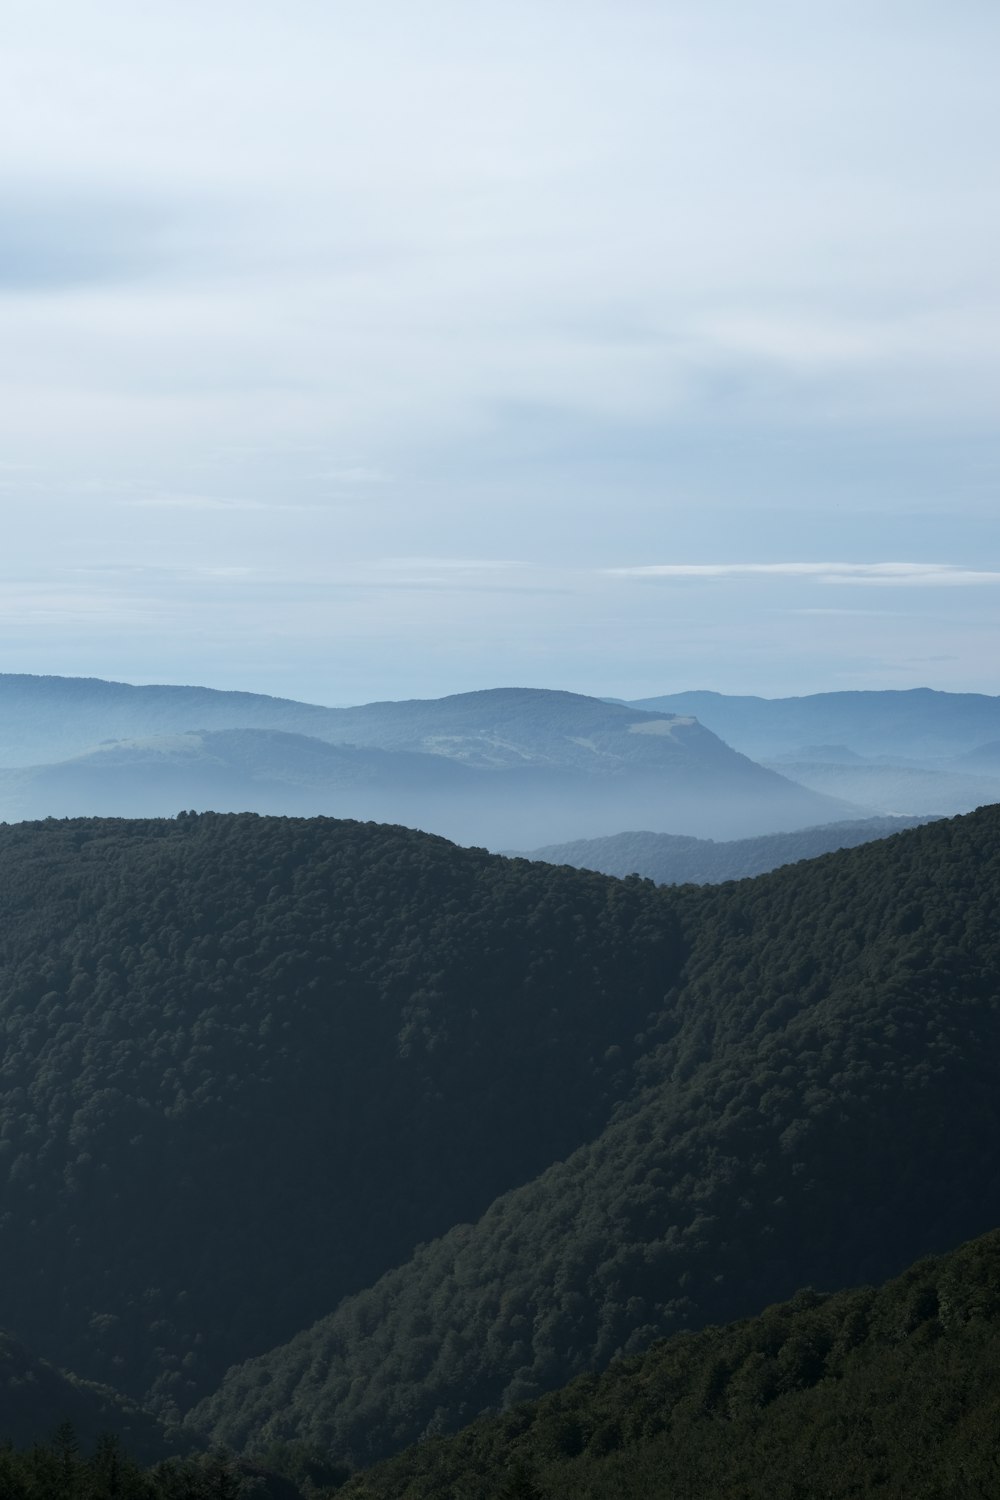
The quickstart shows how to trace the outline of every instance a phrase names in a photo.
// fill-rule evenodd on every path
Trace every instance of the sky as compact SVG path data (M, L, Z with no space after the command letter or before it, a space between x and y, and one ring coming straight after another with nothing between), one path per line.
M990 0L757 0L427 0L419 6L397 0L175 0L157 7L107 0L6 0L0 83L0 671L200 683L339 704L520 684L631 698L696 688L773 696L865 687L1000 692L1000 97L995 78L1000 12Z

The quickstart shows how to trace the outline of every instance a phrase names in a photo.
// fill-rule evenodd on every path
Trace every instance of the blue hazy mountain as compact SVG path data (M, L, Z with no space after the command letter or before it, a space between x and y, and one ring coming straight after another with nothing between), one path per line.
M0 816L12 821L45 816L171 816L179 807L338 816L397 822L496 847L613 833L640 821L663 830L702 836L737 837L840 820L857 809L814 792L732 750L690 716L647 713L574 694L541 690L499 689L450 697L338 709L204 689L142 687L72 679L0 677L0 704L6 703L6 770L0 773ZM29 752L41 763L23 763Z
M833 823L797 831L724 842L643 831L627 832L602 838L580 840L534 849L522 856L533 860L591 870L622 878L634 873L662 884L714 884L763 874L787 864L871 842L919 825L923 819L882 817L853 822Z
M630 706L648 711L692 714L727 743L758 760L799 752L803 746L835 745L863 755L922 760L961 755L1000 737L1000 697L977 694L949 693L919 688L900 691L846 691L776 699L693 691L633 700Z
M949 816L969 812L980 806L1000 801L1000 766L991 775L968 765L960 770L910 764L892 764L856 757L850 761L843 759L800 758L794 755L767 762L773 769L818 792L850 801L883 815L924 817Z

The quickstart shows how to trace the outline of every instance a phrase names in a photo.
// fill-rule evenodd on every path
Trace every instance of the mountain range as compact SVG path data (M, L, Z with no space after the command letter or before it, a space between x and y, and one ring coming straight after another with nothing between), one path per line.
M978 694L949 693L925 688L914 689L830 692L790 698L768 699L703 691L682 692L632 700L629 706L647 711L693 715L732 746L759 760L798 754L804 747L837 746L867 757L880 757L893 762L962 756L1000 738L1000 697Z
M583 839L524 852L524 857L593 870L620 877L636 874L663 884L712 884L759 875L785 865L885 837L928 820L917 818L874 818L855 822L833 823L789 833L725 842L637 831L596 839Z
M0 707L6 708L6 742L0 742L0 814L11 821L54 815L163 816L184 808L304 815L325 814L400 823L491 847L617 832L641 819L660 829L704 836L748 835L843 818L855 810L851 804L811 791L731 750L691 717L648 713L573 694L525 689L499 689L441 699L334 709L206 689L143 687L69 679L0 677Z

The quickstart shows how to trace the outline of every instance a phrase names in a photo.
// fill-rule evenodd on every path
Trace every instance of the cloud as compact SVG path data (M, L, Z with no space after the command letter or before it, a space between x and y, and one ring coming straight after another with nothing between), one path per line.
M887 562L873 563L821 562L773 562L765 563L662 564L610 568L602 571L612 575L639 578L810 578L826 584L845 584L950 587L1000 584L1000 571L977 570L944 563Z

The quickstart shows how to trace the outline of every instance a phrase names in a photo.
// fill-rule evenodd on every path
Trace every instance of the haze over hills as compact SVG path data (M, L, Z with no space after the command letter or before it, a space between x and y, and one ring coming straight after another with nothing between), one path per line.
M688 716L649 714L569 693L503 688L437 700L368 705L357 709L331 709L206 690L7 677L0 680L14 727L7 754L36 753L46 743L92 747L67 761L15 767L0 773L0 814L9 820L52 815L168 815L183 807L299 814L330 814L406 823L474 844L497 845L612 833L641 819L681 833L732 836L796 827L849 816L853 806L811 791L742 757ZM231 727L208 729L194 714ZM45 710L28 730L39 702Z
M890 836L927 820L918 818L875 818L856 822L832 823L787 834L768 835L752 839L721 842L641 831L630 832L599 839L580 840L520 852L527 858L594 870L621 878L634 873L663 884L716 883L764 874L780 866Z
M904 765L867 762L861 757L850 760L805 759L790 755L767 762L771 768L820 793L858 803L887 815L927 817L952 815L971 811L980 806L1000 801L1000 771L991 775L966 765L959 771L908 764Z

